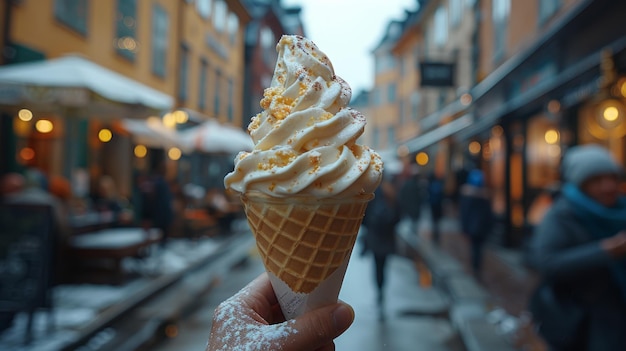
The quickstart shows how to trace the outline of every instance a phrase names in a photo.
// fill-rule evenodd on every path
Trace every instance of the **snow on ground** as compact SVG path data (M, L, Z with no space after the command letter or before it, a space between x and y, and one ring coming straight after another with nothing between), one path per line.
M128 258L122 262L123 268L130 273L138 273L139 277L121 285L97 285L89 284L63 285L55 287L53 291L54 308L53 313L53 328L49 331L49 313L45 311L38 311L35 315L33 325L33 341L28 345L23 344L27 321L27 315L23 313L16 314L12 328L0 333L0 350L31 351L54 351L58 350L78 336L81 328L94 321L105 310L123 301L147 286L159 276L178 273L203 260L217 251L220 246L220 241L215 239L202 239L193 241L181 239L177 240L169 240L165 248L153 247L150 251L150 255L142 259Z

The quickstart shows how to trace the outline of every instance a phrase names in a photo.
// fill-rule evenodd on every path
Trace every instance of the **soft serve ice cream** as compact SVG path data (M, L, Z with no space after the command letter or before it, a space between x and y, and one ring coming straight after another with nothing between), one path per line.
M382 161L378 154L366 147L356 144L356 140L364 132L365 118L357 111L347 107L351 97L351 89L345 81L335 75L331 62L311 41L299 36L283 36L277 45L278 57L271 86L265 90L261 105L264 110L253 118L248 128L255 145L252 152L242 152L235 158L235 170L225 177L225 186L242 194L252 190L274 197L287 197L302 195L321 198L332 197L345 197L374 192L382 177Z
M247 218L282 311L287 318L292 318L314 308L336 301L366 207L382 177L382 162L380 156L369 148L356 143L365 126L365 119L359 112L347 107L351 97L351 90L347 83L336 76L329 60L311 41L299 36L283 36L277 45L278 57L271 86L265 90L261 105L264 110L253 118L248 128L255 145L252 152L241 152L235 159L235 169L225 177L225 188L241 193Z

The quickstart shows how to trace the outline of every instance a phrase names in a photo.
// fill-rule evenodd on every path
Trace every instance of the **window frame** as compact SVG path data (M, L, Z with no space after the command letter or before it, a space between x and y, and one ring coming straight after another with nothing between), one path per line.
M115 39L116 37L115 49L116 53L122 57L134 63L136 57L137 39L137 0L117 0L117 14L115 24ZM125 47L125 38L131 38L134 43L134 48ZM132 27L128 26L125 19L129 16L132 16L134 23ZM130 9L132 5L132 10L130 15L123 11Z
M85 37L88 35L89 16L90 4L90 0L55 0L53 10L55 19L68 28L80 34Z
M169 17L167 12L159 3L154 3L152 8L151 39L152 40L151 45L152 47L151 52L152 56L151 61L151 70L153 74L162 78L166 77L167 63L168 39Z

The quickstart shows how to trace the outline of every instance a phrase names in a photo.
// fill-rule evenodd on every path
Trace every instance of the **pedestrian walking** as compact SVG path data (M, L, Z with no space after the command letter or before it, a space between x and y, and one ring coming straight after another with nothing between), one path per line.
M142 223L144 228L158 228L161 232L161 236L160 246L165 247L169 236L174 214L172 193L169 184L165 178L165 165L163 161L159 161L156 165L150 175L140 177L138 181L138 185L141 195L142 208L141 215Z
M422 205L424 200L424 192L420 183L420 178L418 172L412 169L405 179L401 182L398 194L398 200L401 220L408 222L411 234L416 234L418 229L418 224L421 214Z
M433 242L438 245L440 242L440 221L443 215L444 187L444 180L434 172L429 176L428 187L428 196L431 214L432 226L432 234Z
M485 187L484 175L482 171L478 170L473 170L469 172L466 183L460 188L459 208L460 220L463 233L468 237L470 243L471 253L471 265L474 274L477 279L482 280L483 246L492 229L493 219L493 214L487 189Z
M530 301L529 308L540 333L553 350L586 351L609 351L626 350L626 198L619 195L619 187L623 169L615 161L607 150L597 145L575 146L566 153L562 163L562 175L565 182L558 197L537 228L529 249L529 262L541 275L541 282Z
M395 230L396 226L400 220L399 209L397 198L397 192L393 184L390 180L384 179L376 192L374 200L368 205L364 219L364 225L366 229L364 244L365 244L365 252L371 252L374 260L375 270L375 278L377 290L377 301L379 309L379 318L384 319L384 297L385 269L388 256L395 253L396 247L396 235Z

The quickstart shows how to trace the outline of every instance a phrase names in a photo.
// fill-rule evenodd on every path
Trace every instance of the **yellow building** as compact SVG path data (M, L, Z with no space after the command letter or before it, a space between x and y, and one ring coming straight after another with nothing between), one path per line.
M190 0L186 1L152 0L97 1L91 0L42 0L38 1L9 2L0 12L8 25L3 36L5 43L3 64L55 58L75 54L175 99L172 108L185 107L236 125L241 125L244 63L244 28L250 17L239 0ZM133 166L148 167L148 163L133 154L133 140L120 122L125 118L147 118L148 112L130 108L118 113L99 113L88 109L76 110L44 107L32 110L33 120L25 123L16 117L21 106L3 106L0 127L3 137L0 164L0 172L12 171L25 166L35 166L50 175L61 175L68 178L74 183L77 173L87 173L92 181L105 174L114 177L122 194L128 196L131 192ZM55 128L45 135L26 125L34 124L41 119L50 120ZM170 176L176 172L176 163L169 160ZM150 114L160 117L168 111L153 110ZM111 135L101 134L102 129L109 131Z
M401 31L401 23L397 21L390 22L382 39L378 46L373 50L375 74L374 79L374 85L369 98L371 116L368 134L369 134L369 144L379 150L395 148L397 131L400 126L400 122L398 112L398 83L400 79L397 59L391 52L391 47Z

